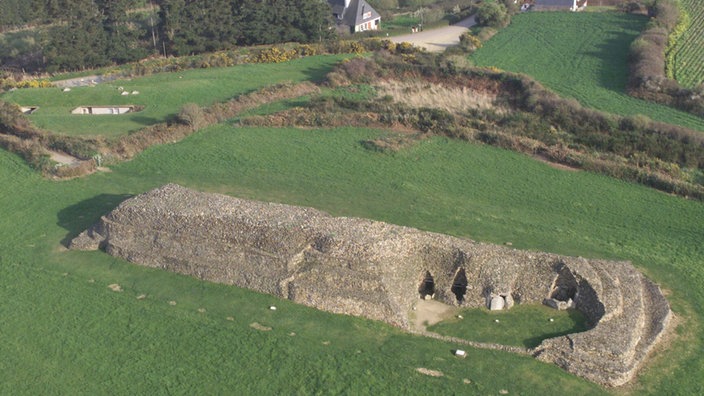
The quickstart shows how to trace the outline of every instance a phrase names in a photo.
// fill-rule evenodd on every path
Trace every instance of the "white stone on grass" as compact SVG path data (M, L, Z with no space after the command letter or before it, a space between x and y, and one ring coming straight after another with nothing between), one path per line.
M275 306L270 306L269 309L273 311L277 310L277 307Z

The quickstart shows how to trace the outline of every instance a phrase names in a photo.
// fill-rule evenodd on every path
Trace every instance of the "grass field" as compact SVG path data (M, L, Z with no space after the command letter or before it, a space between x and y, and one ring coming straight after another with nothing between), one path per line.
M622 115L642 114L656 120L704 131L704 119L664 106L633 98L625 93L628 71L627 58L630 44L645 26L647 17L612 12L584 13L541 12L537 13L523 13L515 16L509 26L498 33L471 57L476 64L482 66L492 66L529 75L559 94L577 99L584 105L604 111Z
M681 0L680 4L688 14L690 18L690 26L680 39L676 45L674 74L676 79L684 86L693 87L704 82L704 4L699 0Z
M197 69L171 73L165 73L129 80L120 80L91 87L73 88L69 93L57 88L35 89L22 89L0 95L0 99L22 105L39 106L39 110L29 117L37 127L68 135L89 135L116 136L164 121L169 117L176 115L185 103L196 103L203 106L225 101L242 94L282 81L321 80L333 65L341 60L344 56L321 56L303 58L295 61L276 64L248 64L225 68ZM116 116L87 116L70 114L75 107L89 105L120 105L125 104L145 106L143 111ZM139 95L121 96L118 87L123 87L127 92L138 91Z
M380 323L322 313L268 296L129 264L99 252L66 252L58 243L77 234L127 197L169 182L241 197L312 206L337 215L360 216L493 242L512 241L514 247L585 256L630 259L670 290L675 310L689 319L678 331L684 337L662 353L634 391L652 394L694 394L703 392L704 361L698 352L704 344L701 322L704 298L703 204L665 195L649 189L582 172L564 172L510 152L435 137L392 155L365 150L359 142L378 135L378 131L345 129L315 130L240 128L222 125L199 132L179 143L152 148L109 172L63 182L45 181L14 155L0 150L0 208L0 315L3 319L0 334L0 394L212 394L216 393L285 394L335 393L370 394L496 394L504 388L511 394L540 395L560 393L597 395L605 390L531 358L495 351L469 349L469 359L455 359L450 352L457 345L405 334ZM419 366L443 372L445 377L427 377L415 371ZM261 331L249 327L254 321L273 330ZM113 292L106 286L119 283L125 291ZM274 312L267 308L274 303L280 308Z
M428 330L444 335L456 337L474 341L532 348L536 347L545 339L562 335L584 331L588 329L587 320L581 312L574 310L558 311L543 305L517 305L506 311L490 311L486 308L478 309L466 309L459 312L457 316L429 327ZM462 316L461 320L458 316Z

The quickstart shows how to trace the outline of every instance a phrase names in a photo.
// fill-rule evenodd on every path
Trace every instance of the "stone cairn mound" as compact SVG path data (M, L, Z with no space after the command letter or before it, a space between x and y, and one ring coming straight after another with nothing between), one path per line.
M361 316L409 329L409 316L420 298L433 299L452 305L508 309L515 304L546 304L559 309L574 308L585 314L592 326L589 331L548 339L532 351L538 359L554 363L570 372L606 386L619 386L630 380L665 330L671 314L668 304L657 285L648 280L629 263L569 257L546 253L522 251L365 219L333 217L315 209L237 199L224 195L203 193L170 184L127 200L71 242L70 249L101 250L141 265L165 269L210 281L233 285L271 294L329 312Z

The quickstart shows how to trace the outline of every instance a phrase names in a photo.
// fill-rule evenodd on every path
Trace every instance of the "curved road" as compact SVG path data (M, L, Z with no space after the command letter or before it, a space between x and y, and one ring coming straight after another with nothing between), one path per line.
M443 51L448 47L459 44L459 37L472 26L476 24L474 16L471 16L453 25L405 35L391 37L389 38L393 43L409 42L416 46L424 48L430 52L439 52Z

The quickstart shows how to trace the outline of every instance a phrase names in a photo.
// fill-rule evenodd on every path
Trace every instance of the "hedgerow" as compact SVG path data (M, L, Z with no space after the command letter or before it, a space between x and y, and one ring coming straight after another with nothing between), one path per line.
M440 108L414 108L382 97L376 100L358 99L343 95L312 100L308 109L297 109L265 117L255 117L242 122L251 125L355 126L392 128L398 125L420 131L419 138L428 134L440 134L459 139L472 140L534 155L540 155L565 164L627 180L638 182L669 192L704 199L704 185L690 176L704 170L704 136L695 131L653 121L642 115L623 117L585 108L575 100L561 98L526 76L483 68L466 68L457 69L437 67L444 62L443 58L420 54L411 64L398 55L377 54L374 59L358 58L340 64L329 76L331 86L340 87L336 82L345 81L345 85L368 84L384 79L403 81L425 81L429 83L497 92L496 106L511 109L507 112L488 109L469 109L459 113ZM377 147L376 143L368 143L368 147ZM380 142L385 148L388 142Z

